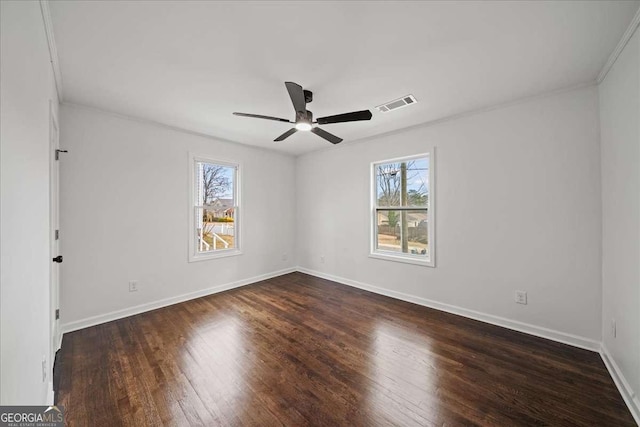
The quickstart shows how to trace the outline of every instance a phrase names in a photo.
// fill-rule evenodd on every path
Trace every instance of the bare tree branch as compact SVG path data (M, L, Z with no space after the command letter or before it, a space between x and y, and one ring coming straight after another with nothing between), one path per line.
M231 181L228 177L224 175L224 166L210 164L204 163L202 169L203 191L203 205L211 205L215 200L217 198L228 192L231 187Z

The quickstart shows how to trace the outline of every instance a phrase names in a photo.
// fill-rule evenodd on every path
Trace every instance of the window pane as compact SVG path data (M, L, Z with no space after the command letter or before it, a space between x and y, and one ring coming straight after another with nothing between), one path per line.
M195 217L195 244L197 253L204 253L237 248L237 243L235 239L237 225L235 221L237 206L235 198L236 167L204 162L196 162Z
M401 163L385 163L376 166L376 177L377 199L378 206L400 206L400 179L401 175L400 171L401 167Z
M211 206L215 208L228 207L236 206L235 198L235 180L236 168L231 166L218 165L210 163L200 162L196 162L196 191L195 206Z
M412 255L428 257L429 253L428 238L428 218L426 209L408 210L404 211L394 210L377 210L376 238L376 249L378 250L410 254Z
M197 252L208 252L212 251L236 248L235 234L235 215L237 208L232 206L223 208L199 207L195 208L196 220L196 242Z
M375 168L376 178L376 191L377 203L379 207L405 206L413 206L428 207L428 196L429 158L425 157L404 162L378 164Z

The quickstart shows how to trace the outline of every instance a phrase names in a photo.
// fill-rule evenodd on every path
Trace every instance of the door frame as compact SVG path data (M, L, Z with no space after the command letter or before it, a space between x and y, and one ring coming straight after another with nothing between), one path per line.
M61 348L62 335L60 332L59 319L56 319L55 312L59 307L60 283L60 264L52 261L53 258L59 255L60 238L56 239L56 230L59 230L59 199L59 162L56 158L56 152L59 148L59 122L57 118L53 102L50 99L49 106L49 135L50 157L50 168L49 172L50 184L50 253L49 261L50 263L50 281L49 285L50 307L49 319L50 333L50 361L49 372L52 373L56 352Z

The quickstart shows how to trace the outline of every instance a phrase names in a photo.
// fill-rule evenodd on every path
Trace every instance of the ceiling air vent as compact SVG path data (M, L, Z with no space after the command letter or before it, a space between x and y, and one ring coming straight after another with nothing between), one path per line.
M379 111L384 113L414 104L417 102L416 98L412 95L406 95L406 96L378 106L376 107Z

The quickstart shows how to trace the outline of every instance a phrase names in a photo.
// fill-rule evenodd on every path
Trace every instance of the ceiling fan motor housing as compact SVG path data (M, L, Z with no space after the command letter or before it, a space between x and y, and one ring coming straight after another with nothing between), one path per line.
M296 123L303 122L305 122L311 124L313 121L313 113L308 110L304 112L296 112Z
M303 90L304 94L305 102L307 103L311 103L313 100L313 94L312 92L308 90Z

